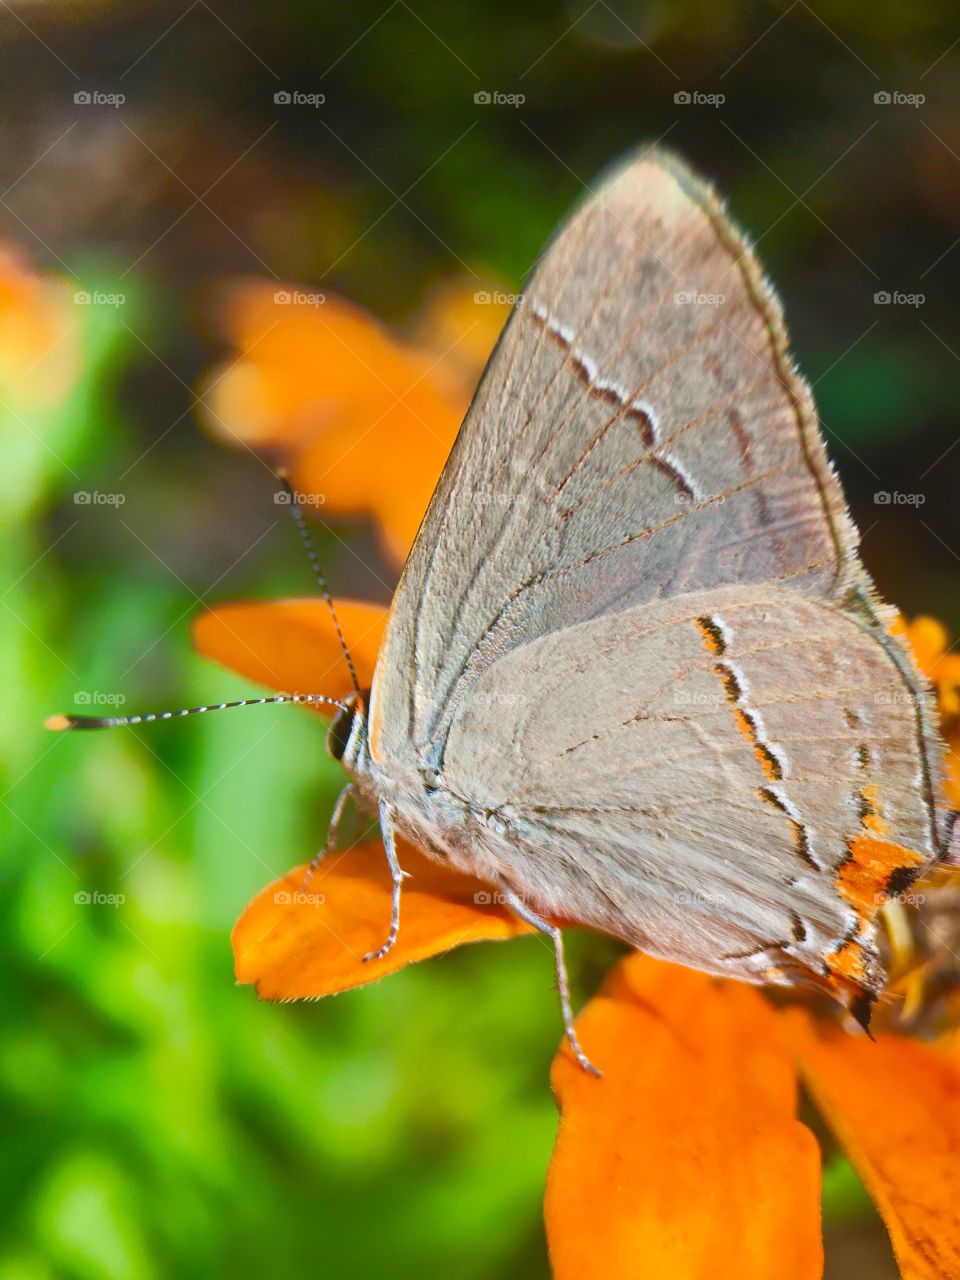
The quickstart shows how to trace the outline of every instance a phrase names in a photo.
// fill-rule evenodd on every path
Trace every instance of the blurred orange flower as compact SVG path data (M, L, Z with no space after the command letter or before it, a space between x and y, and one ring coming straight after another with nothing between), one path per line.
M873 1043L804 1007L776 1008L759 990L633 954L622 961L578 1019L580 1043L604 1073L599 1082L580 1068L564 1041L551 1072L562 1118L547 1182L545 1214L552 1265L557 1280L705 1280L727 1265L740 1280L812 1280L822 1274L820 1145L796 1112L802 1082L868 1188L886 1224L903 1275L917 1280L960 1274L960 1039L956 1031L927 1043L882 1029ZM398 482L390 488L382 478L424 472L416 489L422 509L431 491L467 396L446 391L421 347L416 355L346 303L278 321L263 289L246 288L235 300L240 363L222 373L207 402L236 427L244 378L251 380L241 437L248 443L269 444L293 462L295 483L307 493L324 492L328 509L372 512L399 560L417 527ZM310 998L358 987L413 962L473 941L504 940L529 931L486 885L437 864L409 844L400 853L410 873L399 942L377 967L362 962L381 937L392 892L382 847L375 840L322 861L303 900L304 866L269 886L248 906L233 931L236 975L266 999ZM351 692L349 675L323 602L307 599L221 606L196 619L195 641L206 655L276 690L313 687L338 698ZM938 691L946 725L956 713L957 659L946 653L946 634L929 618L903 628ZM337 607L362 685L370 682L386 613L380 606L345 601ZM378 478L364 498L364 476L353 477L342 492L330 449L365 429L376 434ZM349 330L379 375L358 391L356 357L333 354ZM422 463L412 451L423 440L421 414L436 414ZM299 344L296 351L270 341L267 317ZM296 389L281 386L284 360L299 379ZM371 428L374 400L384 418Z
M936 691L943 733L948 745L946 772L946 792L952 807L960 809L960 653L948 651L949 636L943 624L930 616L920 616L910 623L900 620L895 630L906 637L922 670Z
M20 248L0 243L0 387L5 397L11 394L27 403L44 404L54 402L66 394L77 376L79 364L78 322L72 284L59 277L37 274Z
M461 423L481 369L505 320L505 307L463 285L447 285L433 294L409 341L398 341L377 321L345 300L299 288L245 281L224 291L219 325L236 353L213 372L201 389L202 416L209 429L229 444L266 451L287 469L294 489L313 496L330 516L373 516L388 559L401 567Z

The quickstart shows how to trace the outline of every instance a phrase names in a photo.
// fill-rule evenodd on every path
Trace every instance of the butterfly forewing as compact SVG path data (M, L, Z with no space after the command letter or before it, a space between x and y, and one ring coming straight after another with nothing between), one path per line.
M530 281L481 385L412 553L396 601L380 670L418 674L405 706L395 692L380 728L384 752L436 742L464 683L506 650L548 631L658 597L730 582L788 580L819 595L839 590L855 568L853 540L838 486L827 468L808 392L788 363L778 310L744 245L729 228L713 195L677 166L647 158L624 169L582 208L556 240Z

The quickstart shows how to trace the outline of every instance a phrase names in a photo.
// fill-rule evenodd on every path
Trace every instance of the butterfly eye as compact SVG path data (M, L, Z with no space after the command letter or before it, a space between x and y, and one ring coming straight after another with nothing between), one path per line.
M340 711L333 720L327 733L325 746L328 753L334 760L342 760L350 738L357 706L351 704Z

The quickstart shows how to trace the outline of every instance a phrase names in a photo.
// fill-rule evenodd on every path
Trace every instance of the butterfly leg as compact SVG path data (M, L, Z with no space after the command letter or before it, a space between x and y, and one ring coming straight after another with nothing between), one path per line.
M398 936L400 916L400 903L402 884L407 875L400 867L396 851L394 830L388 805L381 800L379 810L381 834L392 879L392 903L391 920L388 935L384 945L377 950L364 956L364 962L383 958L393 946Z
M507 904L514 913L538 930L551 938L554 949L556 978L560 999L566 1038L577 1060L585 1070L599 1078L603 1074L588 1058L579 1044L574 1025L561 929L551 924L531 910L503 879L499 883Z
M334 806L329 823L327 836L323 848L316 853L309 863L301 889L305 890L309 882L323 858L337 846L339 830L346 808L347 803L356 792L356 786L351 782L346 784L339 794Z

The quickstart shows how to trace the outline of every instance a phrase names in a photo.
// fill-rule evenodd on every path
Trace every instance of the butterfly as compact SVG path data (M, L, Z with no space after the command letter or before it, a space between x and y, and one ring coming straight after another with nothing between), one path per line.
M648 151L615 171L563 226L533 272L495 348L423 521L395 592L371 686L338 702L327 745L350 777L333 816L330 845L348 797L377 814L393 882L392 917L377 962L399 936L404 876L395 839L401 834L438 860L499 887L512 910L553 939L565 1032L582 1065L594 1071L576 1040L558 919L592 926L655 956L751 983L816 986L836 997L865 1026L885 980L876 937L879 906L957 851L958 830L941 794L941 752L930 695L858 556L858 540L836 475L828 462L810 389L793 366L778 299L714 191L668 152ZM54 727L90 727L108 722L59 717ZM255 700L331 702L317 694Z

